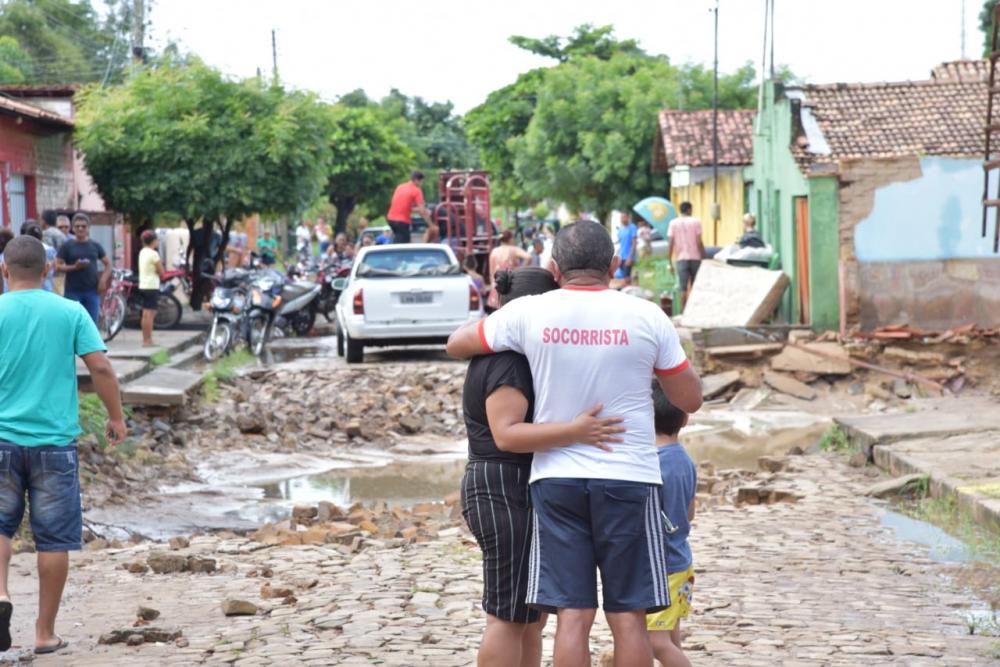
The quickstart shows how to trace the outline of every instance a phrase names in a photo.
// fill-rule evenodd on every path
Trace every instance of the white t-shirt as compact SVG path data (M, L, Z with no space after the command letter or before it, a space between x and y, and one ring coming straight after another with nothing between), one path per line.
M300 248L307 247L311 240L311 233L310 228L304 225L299 225L296 229L297 246Z
M534 422L539 423L568 422L587 409L601 402L604 406L600 416L623 416L624 442L614 444L612 453L581 444L534 454L531 482L546 478L582 478L623 480L657 484L662 483L655 444L651 383L654 374L670 374L682 371L688 363L677 333L666 314L653 303L606 288L569 288L514 300L481 322L479 331L482 342L493 351L513 350L526 355L534 377Z

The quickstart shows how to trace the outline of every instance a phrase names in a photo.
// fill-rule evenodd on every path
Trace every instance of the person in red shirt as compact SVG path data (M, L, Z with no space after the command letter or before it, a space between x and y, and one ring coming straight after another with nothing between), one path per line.
M421 186L425 175L419 171L413 171L410 180L400 185L395 189L386 219L394 234L394 243L411 243L412 215L414 210L430 224L432 220L430 213L426 207Z

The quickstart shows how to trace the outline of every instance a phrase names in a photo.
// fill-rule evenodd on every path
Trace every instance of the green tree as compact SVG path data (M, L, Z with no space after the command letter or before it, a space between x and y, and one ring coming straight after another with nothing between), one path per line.
M14 38L4 35L0 40L0 83L15 84L24 82L32 70L32 64L30 56L22 49Z
M514 148L517 139L523 136L533 116L539 90L547 73L559 67L536 69L520 74L515 82L492 92L483 103L468 112L462 120L470 140L480 150L480 158L484 168L490 171L493 198L499 203L523 206L530 204L532 200L514 169ZM645 55L634 39L620 40L614 38L612 26L595 27L589 23L576 27L574 33L566 38L553 35L542 38L513 36L508 40L518 47L541 56L552 58L562 63L568 63L575 59L590 57L607 60L617 54L624 54L640 57Z
M236 82L197 62L184 66L169 63L139 71L121 86L109 88L91 87L80 94L81 105L76 121L76 142L84 157L88 170L108 206L128 215L136 228L163 213L182 216L192 234L196 279L207 257L213 266L223 258L232 223L249 214L282 215L305 209L320 194L328 176L331 119L326 107L310 95L288 92L252 79ZM197 279L192 304L197 310L204 294L205 283ZM217 225L222 238L213 258L208 256Z
M102 12L98 12L89 0L7 0L0 3L0 36L12 37L30 57L31 69L23 74L34 83L67 83L121 80L130 58L128 30L131 20L131 3L127 0L105 0Z
M371 107L344 106L339 104L331 110L332 122L330 141L332 149L327 186L327 198L336 208L335 234L346 231L348 218L358 204L387 205L394 187L413 166L414 152L391 131Z
M549 198L566 203L575 210L593 210L604 220L611 210L629 206L655 189L649 167L649 156L656 129L655 114L676 100L681 73L665 59L640 58L618 55L609 60L580 58L548 71L538 92L537 105L525 135L513 141L515 170L527 193L536 199Z
M576 27L573 34L565 38L555 35L550 35L541 39L515 35L509 38L510 43L523 49L541 56L555 59L561 62L566 62L576 57L594 57L604 60L610 60L615 54L641 55L645 53L638 45L636 40L619 40L615 38L613 26L609 25L596 27L588 23Z
M992 42L993 12L998 0L985 0L979 15L979 29L984 33L983 58L989 58L992 47Z

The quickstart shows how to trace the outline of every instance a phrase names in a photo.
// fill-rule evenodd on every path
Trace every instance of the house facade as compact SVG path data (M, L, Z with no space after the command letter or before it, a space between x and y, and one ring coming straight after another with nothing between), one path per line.
M835 330L841 323L864 330L901 323L935 330L970 323L992 327L1000 323L1000 260L992 251L992 238L981 237L982 155L988 84L983 81L981 63L966 61L941 65L927 81L885 83L814 85L785 87L773 82L766 83L762 109L755 122L750 209L757 213L764 236L779 251L782 268L792 280L779 312L784 320ZM990 232L997 222L990 212Z
M72 121L59 115L21 101L0 96L0 226L18 229L26 218L38 218L42 210L50 209L71 208L74 203L74 162L72 142Z
M742 216L747 210L745 196L746 185L744 175L752 160L753 150L753 110L719 110L718 115L718 202L720 206L720 218L717 223L712 218L712 205L715 199L715 182L713 178L712 133L712 111L680 111L666 110L660 112L652 165L653 173L668 173L670 184L668 199L676 205L684 201L691 201L695 216L702 220L705 245L721 246L733 243L742 235Z

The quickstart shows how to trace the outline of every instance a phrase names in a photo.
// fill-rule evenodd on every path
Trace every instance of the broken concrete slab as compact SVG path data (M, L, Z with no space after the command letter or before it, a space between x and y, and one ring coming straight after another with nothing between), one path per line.
M911 400L908 411L894 413L836 417L834 421L845 429L852 444L869 454L873 445L894 442L906 439L929 437L941 437L994 430L1000 431L1000 411L997 403L988 399L970 398L941 398L937 399Z
M928 476L924 474L919 474L915 473L893 478L874 484L865 491L866 496L878 498L884 498L903 494L916 491L921 484L928 482Z
M154 341L156 345L152 347L143 347L141 333L138 329L125 328L113 339L107 343L109 358L148 360L155 355L165 351L172 356L180 351L197 344L204 338L205 332L201 330L154 330Z
M728 389L740 381L741 377L741 373L737 370L733 370L715 374L707 375L701 378L703 398L708 399L714 398Z
M120 384L131 381L140 376L148 370L149 365L146 361L138 360L110 359L111 366L115 373ZM90 386L90 376L89 371L82 359L77 358L76 363L76 367L77 379L82 388L86 388Z
M778 305L782 295L789 283L788 277L781 271L773 271L756 267L737 267L714 261L703 261L682 316L683 326L699 328L736 327L762 324L768 320Z
M937 366L944 365L948 362L947 356L943 353L931 351L914 351L899 347L890 346L885 348L882 353L882 358L895 360L908 365Z
M801 347L787 346L771 360L771 365L774 370L794 372L805 372L823 375L849 375L852 369L847 351L838 344L833 342L803 343ZM807 350L812 350L821 354L812 354Z
M814 400L817 395L816 390L790 376L772 371L765 371L763 374L763 380L765 384L780 392L805 400Z
M969 512L978 523L1000 529L1000 431L982 431L948 436L917 438L877 445L873 449L875 464L893 474L923 474L930 477L930 494L935 497L954 495L960 507Z
M187 398L202 382L202 374L165 367L156 369L144 376L126 384L122 388L122 399L124 403L131 405L143 405L174 406L183 405Z

